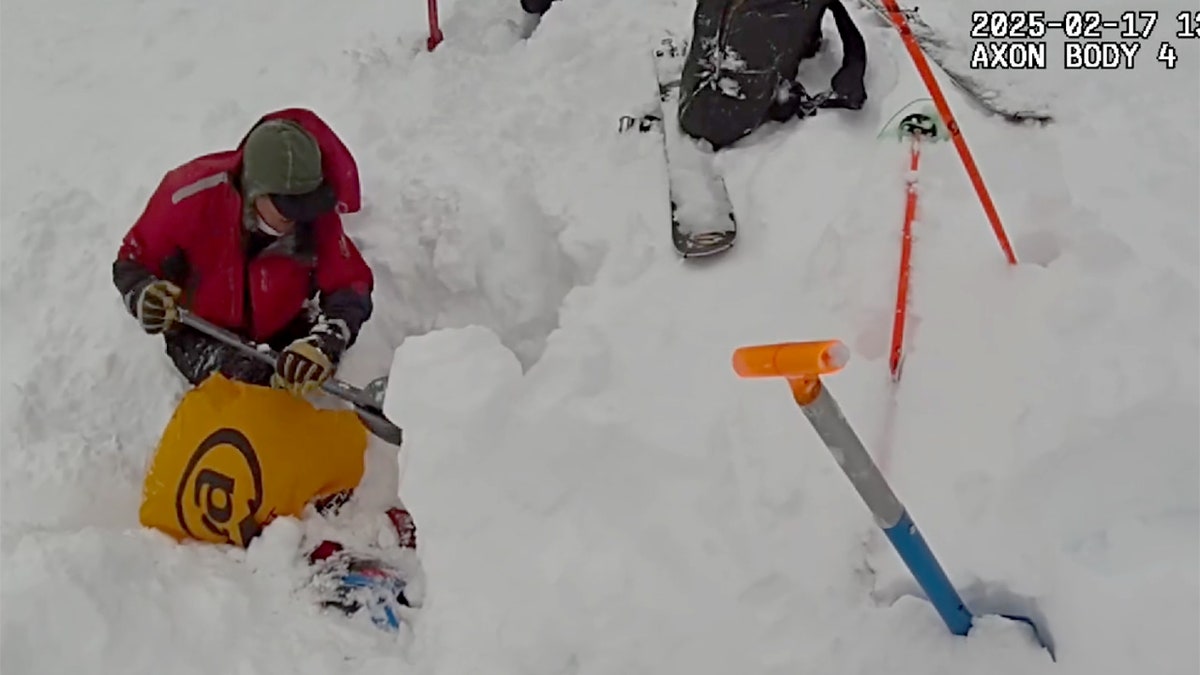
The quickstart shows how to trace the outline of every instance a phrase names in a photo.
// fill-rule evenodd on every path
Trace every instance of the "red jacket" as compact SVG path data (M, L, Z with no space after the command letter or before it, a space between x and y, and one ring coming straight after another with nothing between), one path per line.
M247 248L251 235L243 225L243 200L239 188L244 137L236 149L204 155L168 172L150 198L146 208L124 238L114 265L114 282L126 298L150 276L172 280L183 289L183 304L198 316L260 342L267 342L299 315L306 300L319 290L326 315L346 320L354 340L361 324L371 313L372 272L343 229L339 213L352 213L361 209L360 186L355 160L339 138L315 113L304 109L285 109L264 116L258 123L284 117L302 125L319 143L325 178L338 196L337 212L325 214L308 227L300 227L248 260Z

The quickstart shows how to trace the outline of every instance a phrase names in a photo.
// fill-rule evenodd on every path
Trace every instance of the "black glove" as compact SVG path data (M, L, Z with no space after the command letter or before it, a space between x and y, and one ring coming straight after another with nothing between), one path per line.
M322 319L310 332L308 336L294 341L280 353L276 363L276 370L270 383L273 387L287 390L296 395L303 396L318 388L333 375L339 361L347 346L348 330L343 322L336 320L330 321Z
M839 107L857 110L861 109L867 98L863 80L864 76L864 68L856 64L846 64L835 74L831 81L831 88L837 96Z
M161 333L171 326L177 319L177 307L182 290L170 281L152 278L131 292L128 308L146 333L151 334Z

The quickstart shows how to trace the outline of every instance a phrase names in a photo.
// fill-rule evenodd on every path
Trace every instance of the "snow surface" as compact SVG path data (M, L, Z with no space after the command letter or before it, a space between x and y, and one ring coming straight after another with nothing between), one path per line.
M646 52L663 29L687 34L693 5L682 0L566 0L555 5L528 42L517 41L517 0L442 1L444 44L426 54L424 2L233 2L6 2L3 9L2 326L2 672L25 673L796 673L1195 673L1200 667L1200 486L1200 241L1196 230L1200 176L1200 42L1170 38L1181 3L1142 2L1163 14L1135 72L1039 72L1013 79L1035 91L1053 91L1056 126L1017 128L982 116L944 84L1023 263L1007 267L950 145L926 148L922 159L907 358L900 386L889 383L887 361L907 148L874 138L893 111L925 93L894 32L855 9L871 55L866 109L767 127L717 158L740 216L740 244L717 262L682 264L670 249L661 148L648 136L616 134L617 119L653 105L653 66ZM142 469L184 387L161 351L121 310L108 267L120 239L165 170L202 153L231 146L265 110L310 105L336 128L359 158L367 205L348 225L377 272L376 311L341 374L356 384L390 372L387 409L406 429L401 494L416 518L427 583L425 605L400 637L317 611L296 585L303 521L279 520L247 552L175 543L136 524ZM729 356L743 343L842 338L853 357L827 384L975 611L1018 611L1042 619L1058 651L1053 664L1020 624L985 616L966 639L949 636L780 382L737 380ZM964 33L981 1L921 3L930 25ZM385 498L401 479L388 448L372 445L369 478ZM1150 58L1161 38L1175 44L1180 63L1171 71ZM1017 0L1006 9L1086 9L1064 0ZM804 76L827 71L840 58L836 39ZM1088 6L1114 16L1127 6L1096 0Z

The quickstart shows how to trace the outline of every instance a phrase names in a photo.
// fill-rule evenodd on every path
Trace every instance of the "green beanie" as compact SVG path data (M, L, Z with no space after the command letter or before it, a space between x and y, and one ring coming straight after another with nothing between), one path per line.
M243 190L248 201L264 194L294 195L308 193L322 184L321 154L319 146L313 137L299 125L287 120L270 120L255 127L247 137L243 150L243 170L242 174Z

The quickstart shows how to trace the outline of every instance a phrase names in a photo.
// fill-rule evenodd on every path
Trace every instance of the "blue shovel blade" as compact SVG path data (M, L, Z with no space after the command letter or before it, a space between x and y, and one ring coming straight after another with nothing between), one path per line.
M1033 633L1034 637L1042 648L1046 649L1052 661L1056 662L1056 658L1053 646L1045 638L1035 622L1028 617L1006 614L1000 614L1001 617L1023 623L1029 626Z

